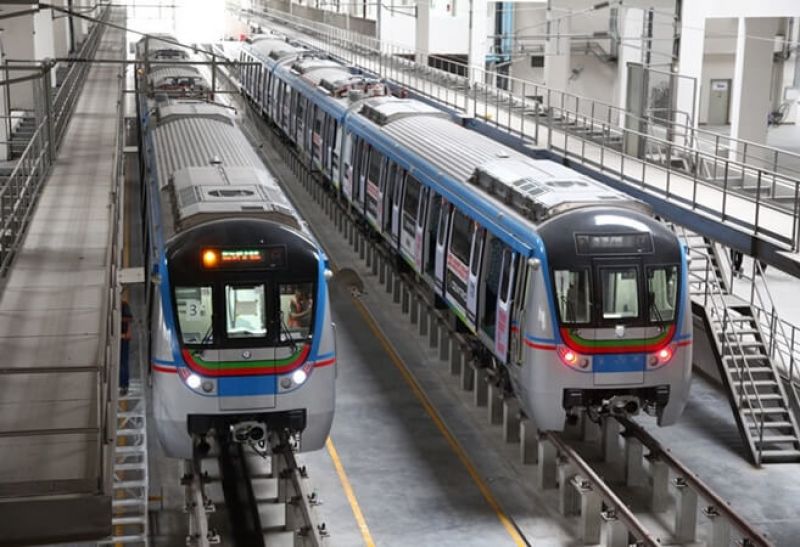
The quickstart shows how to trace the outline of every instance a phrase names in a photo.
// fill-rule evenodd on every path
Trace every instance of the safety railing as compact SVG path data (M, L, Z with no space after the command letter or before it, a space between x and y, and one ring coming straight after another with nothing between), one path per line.
M494 126L527 144L535 143L681 205L704 212L719 221L731 223L769 239L793 251L800 250L800 155L698 129L686 123L673 122L665 132L663 123L630 115L619 107L433 55L423 56L411 50L317 22L310 22L280 11L249 10L242 13L246 18L263 23L267 21L294 28L307 36L309 43L341 58L348 63L378 74L400 85Z

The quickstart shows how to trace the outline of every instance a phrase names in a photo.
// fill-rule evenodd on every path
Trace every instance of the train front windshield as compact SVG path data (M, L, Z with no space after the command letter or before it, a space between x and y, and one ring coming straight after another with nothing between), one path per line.
M204 346L235 345L273 346L308 340L313 333L314 303L314 282L257 282L217 283L200 286L175 286L175 304L182 342L187 345Z
M621 259L617 265L600 263L590 267L575 269L554 269L553 276L559 314L562 325L573 325L614 326L619 324L670 323L675 321L679 281L677 264L649 266L637 261L627 264Z

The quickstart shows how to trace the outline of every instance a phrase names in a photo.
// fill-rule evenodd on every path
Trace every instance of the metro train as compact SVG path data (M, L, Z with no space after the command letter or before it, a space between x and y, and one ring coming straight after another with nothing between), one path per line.
M526 414L543 430L561 430L581 413L631 415L644 411L656 416L660 425L676 423L687 401L691 375L692 326L687 285L687 253L676 236L655 218L648 206L553 161L533 159L465 127L459 119L424 101L393 96L380 80L297 41L271 34L254 37L240 49L239 60L250 63L237 75L243 95L296 146L301 157L378 234L456 316L461 328L479 341L485 358L516 393Z
M238 126L233 109L209 100L212 90L198 68L189 64L164 65L150 62L160 60L192 62L190 53L174 45L171 37L144 38L137 45L137 77L145 223L145 269L147 277L153 409L157 433L167 456L189 459L211 434L240 442L266 441L271 434L292 434L298 441L298 451L316 450L323 446L333 421L336 356L327 285L330 273L326 256Z

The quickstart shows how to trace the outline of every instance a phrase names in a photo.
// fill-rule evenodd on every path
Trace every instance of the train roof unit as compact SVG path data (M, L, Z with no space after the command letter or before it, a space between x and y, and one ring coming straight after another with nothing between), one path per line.
M310 51L308 48L300 44L289 41L288 39L277 36L268 36L254 41L250 45L249 50L257 56L265 59L269 59L275 62L282 60L286 58L303 54Z
M146 53L148 59L157 61L162 60L189 60L189 52L187 48L177 45L177 40L174 36L169 34L160 33L158 34L151 34L140 39L137 43L137 56L140 58L144 57Z
M160 65L153 68L148 76L148 82L151 89L160 91L179 90L183 92L188 90L199 91L209 91L206 79L196 67L189 65Z
M450 116L446 113L434 107L419 101L399 98L389 96L385 97L367 100L362 106L358 114L360 114L379 126L384 126L402 119L421 116L445 119L449 120Z
M291 65L291 70L294 75L301 78L312 85L321 89L335 99L347 98L352 101L360 100L366 97L384 96L388 91L380 79L364 75L360 70L344 66L340 63L327 57L308 55L300 58Z
M502 157L479 165L468 180L531 221L539 223L562 213L579 208L602 205L634 209L646 214L652 213L649 206L642 202L610 188L592 179L553 161L513 157Z

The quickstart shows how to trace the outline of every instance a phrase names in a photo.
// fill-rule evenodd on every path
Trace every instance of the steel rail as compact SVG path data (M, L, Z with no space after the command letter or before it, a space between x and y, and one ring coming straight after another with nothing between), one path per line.
M625 428L625 432L637 438L645 446L649 449L651 454L665 463L703 498L712 504L742 535L749 545L767 547L772 544L763 534L754 528L730 507L729 503L725 501L663 446L640 425L627 418L621 417L614 418Z

